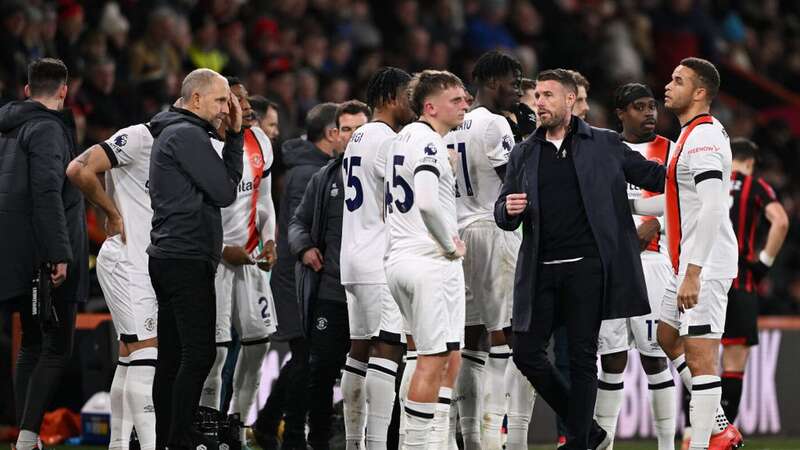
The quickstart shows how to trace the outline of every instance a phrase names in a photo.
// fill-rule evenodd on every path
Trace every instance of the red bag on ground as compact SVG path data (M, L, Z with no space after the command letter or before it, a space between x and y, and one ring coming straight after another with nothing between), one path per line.
M81 431L81 427L80 414L72 411L67 408L60 408L45 414L40 431L40 438L45 445L51 447L59 444L71 437L80 435Z

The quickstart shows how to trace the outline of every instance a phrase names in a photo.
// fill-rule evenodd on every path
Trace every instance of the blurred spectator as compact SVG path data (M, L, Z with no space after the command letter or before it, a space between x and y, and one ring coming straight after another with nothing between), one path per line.
M225 69L227 74L239 77L244 77L252 64L252 60L248 51L245 45L245 38L244 27L241 21L235 20L227 23L221 26L222 48L228 58L228 62Z
M482 53L489 50L497 48L513 49L517 44L505 24L508 13L508 0L482 0L479 15L469 19L467 23L466 43L474 53Z
M128 95L117 86L115 76L115 63L109 59L100 59L92 62L87 66L87 81L82 88L81 93L76 100L77 106L87 120L86 139L83 146L92 145L107 139L117 130L132 123L131 108L126 106Z
M121 79L127 79L129 72L129 67L127 49L129 38L130 23L122 14L117 3L111 2L104 6L99 23L99 29L107 38L107 52L112 59L116 62L117 77Z
M180 69L180 57L170 42L170 33L176 25L176 19L173 11L166 7L159 7L152 12L148 19L148 27L143 37L133 45L131 51L130 68L133 81L138 81L155 78L164 78L170 73L177 73Z
M192 29L195 31L193 43L188 50L188 69L193 70L199 68L208 68L219 73L227 73L225 69L228 63L228 56L218 48L218 30L217 25L212 16L208 15L200 15L192 21Z
M655 75L659 80L668 80L673 70L683 58L691 56L701 56L715 61L717 54L716 47L716 28L707 13L693 0L675 0L665 3L664 7L658 10L652 20L654 27L653 31L654 51L656 57Z
M83 7L79 3L69 0L60 3L58 13L58 27L56 45L58 56L67 66L70 71L74 70L81 62L81 58L79 45L84 26L84 14Z
M2 19L2 29L0 29L0 40L4 43L0 47L0 61L4 74L4 84L8 97L12 99L22 97L22 89L26 77L27 57L23 40L23 35L26 25L25 7L23 2L7 1L0 4L0 19Z

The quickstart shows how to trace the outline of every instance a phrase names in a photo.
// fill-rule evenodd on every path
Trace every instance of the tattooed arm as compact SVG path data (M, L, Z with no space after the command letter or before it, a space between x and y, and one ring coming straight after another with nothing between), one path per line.
M124 243L125 237L122 217L112 199L104 189L98 176L104 173L112 168L112 162L107 155L106 151L99 145L94 145L72 160L68 166L66 173L71 182L78 187L91 202L101 208L107 216L106 231L109 236L120 234Z

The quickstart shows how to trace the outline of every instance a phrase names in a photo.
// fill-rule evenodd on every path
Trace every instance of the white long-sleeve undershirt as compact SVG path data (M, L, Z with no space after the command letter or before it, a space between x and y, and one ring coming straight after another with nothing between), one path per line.
M420 170L414 176L414 187L415 201L420 212L423 221L430 234L442 249L445 254L450 254L454 253L456 249L453 239L448 230L447 222L444 216L439 200L439 177L434 173L427 170Z

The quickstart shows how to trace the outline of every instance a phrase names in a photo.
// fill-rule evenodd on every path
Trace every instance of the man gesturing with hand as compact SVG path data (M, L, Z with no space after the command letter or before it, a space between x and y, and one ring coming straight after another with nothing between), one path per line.
M605 449L611 439L592 419L597 391L596 353L601 320L642 315L650 311L639 253L639 243L627 199L626 185L630 183L658 192L663 191L665 169L626 146L616 132L591 127L572 113L578 91L573 77L563 68L539 73L535 93L537 114L540 126L530 137L511 152L504 182L494 210L495 221L501 229L515 230L522 225L523 240L517 261L513 307L514 361L544 400L565 420L567 427L566 449ZM567 324L571 389L547 358L547 347L553 330L560 324Z
M192 424L203 384L215 359L215 321L216 301L214 279L223 246L223 237L220 209L235 202L243 167L243 142L241 110L238 101L232 97L227 80L215 72L207 69L197 69L185 77L181 88L182 106L159 114L151 120L151 129L155 139L151 153L149 187L153 212L151 242L147 250L149 257L149 271L159 307L157 333L160 344L153 391L156 420L156 447L193 448L201 444L214 449L217 445L192 428ZM212 146L211 138L219 138L217 131L226 115L230 115L221 159Z

